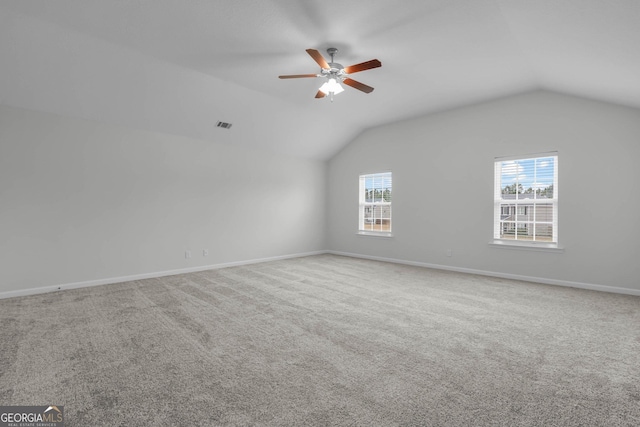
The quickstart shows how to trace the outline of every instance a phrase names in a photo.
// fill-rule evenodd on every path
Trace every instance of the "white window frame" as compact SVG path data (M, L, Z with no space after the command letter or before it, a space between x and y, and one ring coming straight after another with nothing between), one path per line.
M393 193L393 179L391 171L384 171L375 173L361 174L359 177L359 222L357 234L361 235L383 237L392 237L392 205L393 199L390 201L367 201L365 192L367 179L387 179L390 181L392 195ZM365 212L368 209L374 209L380 206L381 210L388 211L388 217L383 217L379 218L382 226L382 220L388 219L389 223L389 230L379 230L367 229L365 218L366 217Z
M538 250L563 251L559 244L558 231L558 152L550 152L516 156L494 158L494 187L493 240L489 243L496 247L509 248L517 248ZM536 221L535 215L537 199L534 192L534 198L525 198L519 199L517 195L515 199L507 202L502 197L502 189L506 183L502 183L502 168L503 162L516 161L522 161L553 157L553 195L551 199L545 198L540 200L539 204L552 204L552 219L548 223L552 228L552 236L549 242L530 240L517 240L517 217L515 227L516 237L512 239L501 238L501 229L504 224L501 218L503 205L508 204L514 206L513 210L517 216L521 207L534 205L533 209L527 209L530 218L522 222L527 227L533 224L545 224L545 221Z

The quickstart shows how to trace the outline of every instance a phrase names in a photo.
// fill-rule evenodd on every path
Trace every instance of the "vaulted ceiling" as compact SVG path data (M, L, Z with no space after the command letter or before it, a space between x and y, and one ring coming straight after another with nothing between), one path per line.
M640 0L385 0L349 1L237 0L0 0L0 103L144 129L318 159L328 159L363 130L396 121L536 89L546 89L640 108ZM335 61L347 66L377 57L383 67L358 73L352 77L375 88L370 95L348 88L333 101L313 99L321 79L279 80L277 75L319 72L317 65L304 51L311 47L324 53L329 46L340 49ZM215 126L218 120L234 124L226 131Z

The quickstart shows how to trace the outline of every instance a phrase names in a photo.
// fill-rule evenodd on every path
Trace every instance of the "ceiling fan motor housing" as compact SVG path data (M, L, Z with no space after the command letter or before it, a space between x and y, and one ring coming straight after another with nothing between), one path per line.
M344 71L344 67L340 64L331 62L332 63L328 63L328 64L330 68L328 69L322 69L320 73L324 76L333 77L342 77L346 75Z

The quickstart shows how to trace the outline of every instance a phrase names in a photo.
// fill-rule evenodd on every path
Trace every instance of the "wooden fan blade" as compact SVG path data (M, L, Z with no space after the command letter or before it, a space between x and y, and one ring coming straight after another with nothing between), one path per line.
M327 95L323 92L319 90L318 91L315 96L316 99L323 98Z
M306 49L306 51L314 60L320 67L324 69L328 69L330 68L328 64L320 52L314 49Z
M349 78L345 78L342 83L364 92L367 93L373 92L374 88L354 80Z
M370 69L374 68L381 67L381 63L377 58L372 60L361 63L349 66L344 68L345 73L350 74Z
M280 75L279 78L282 79L300 78L304 78L317 77L317 74L300 74L296 75Z

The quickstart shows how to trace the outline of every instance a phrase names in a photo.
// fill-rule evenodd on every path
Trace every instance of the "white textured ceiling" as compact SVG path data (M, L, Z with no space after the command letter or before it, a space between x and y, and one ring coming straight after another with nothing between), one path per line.
M146 129L327 160L362 130L382 124L535 89L546 89L640 108L640 0L383 0L352 1L234 0L0 0L0 102ZM319 68L304 51L312 47L323 52L330 46L340 49L335 61L347 65L378 58L383 67L352 75L357 80L376 88L368 95L347 87L334 101L313 99L321 79L279 80L279 74L316 73ZM233 122L233 129L223 131L214 127L217 120Z

